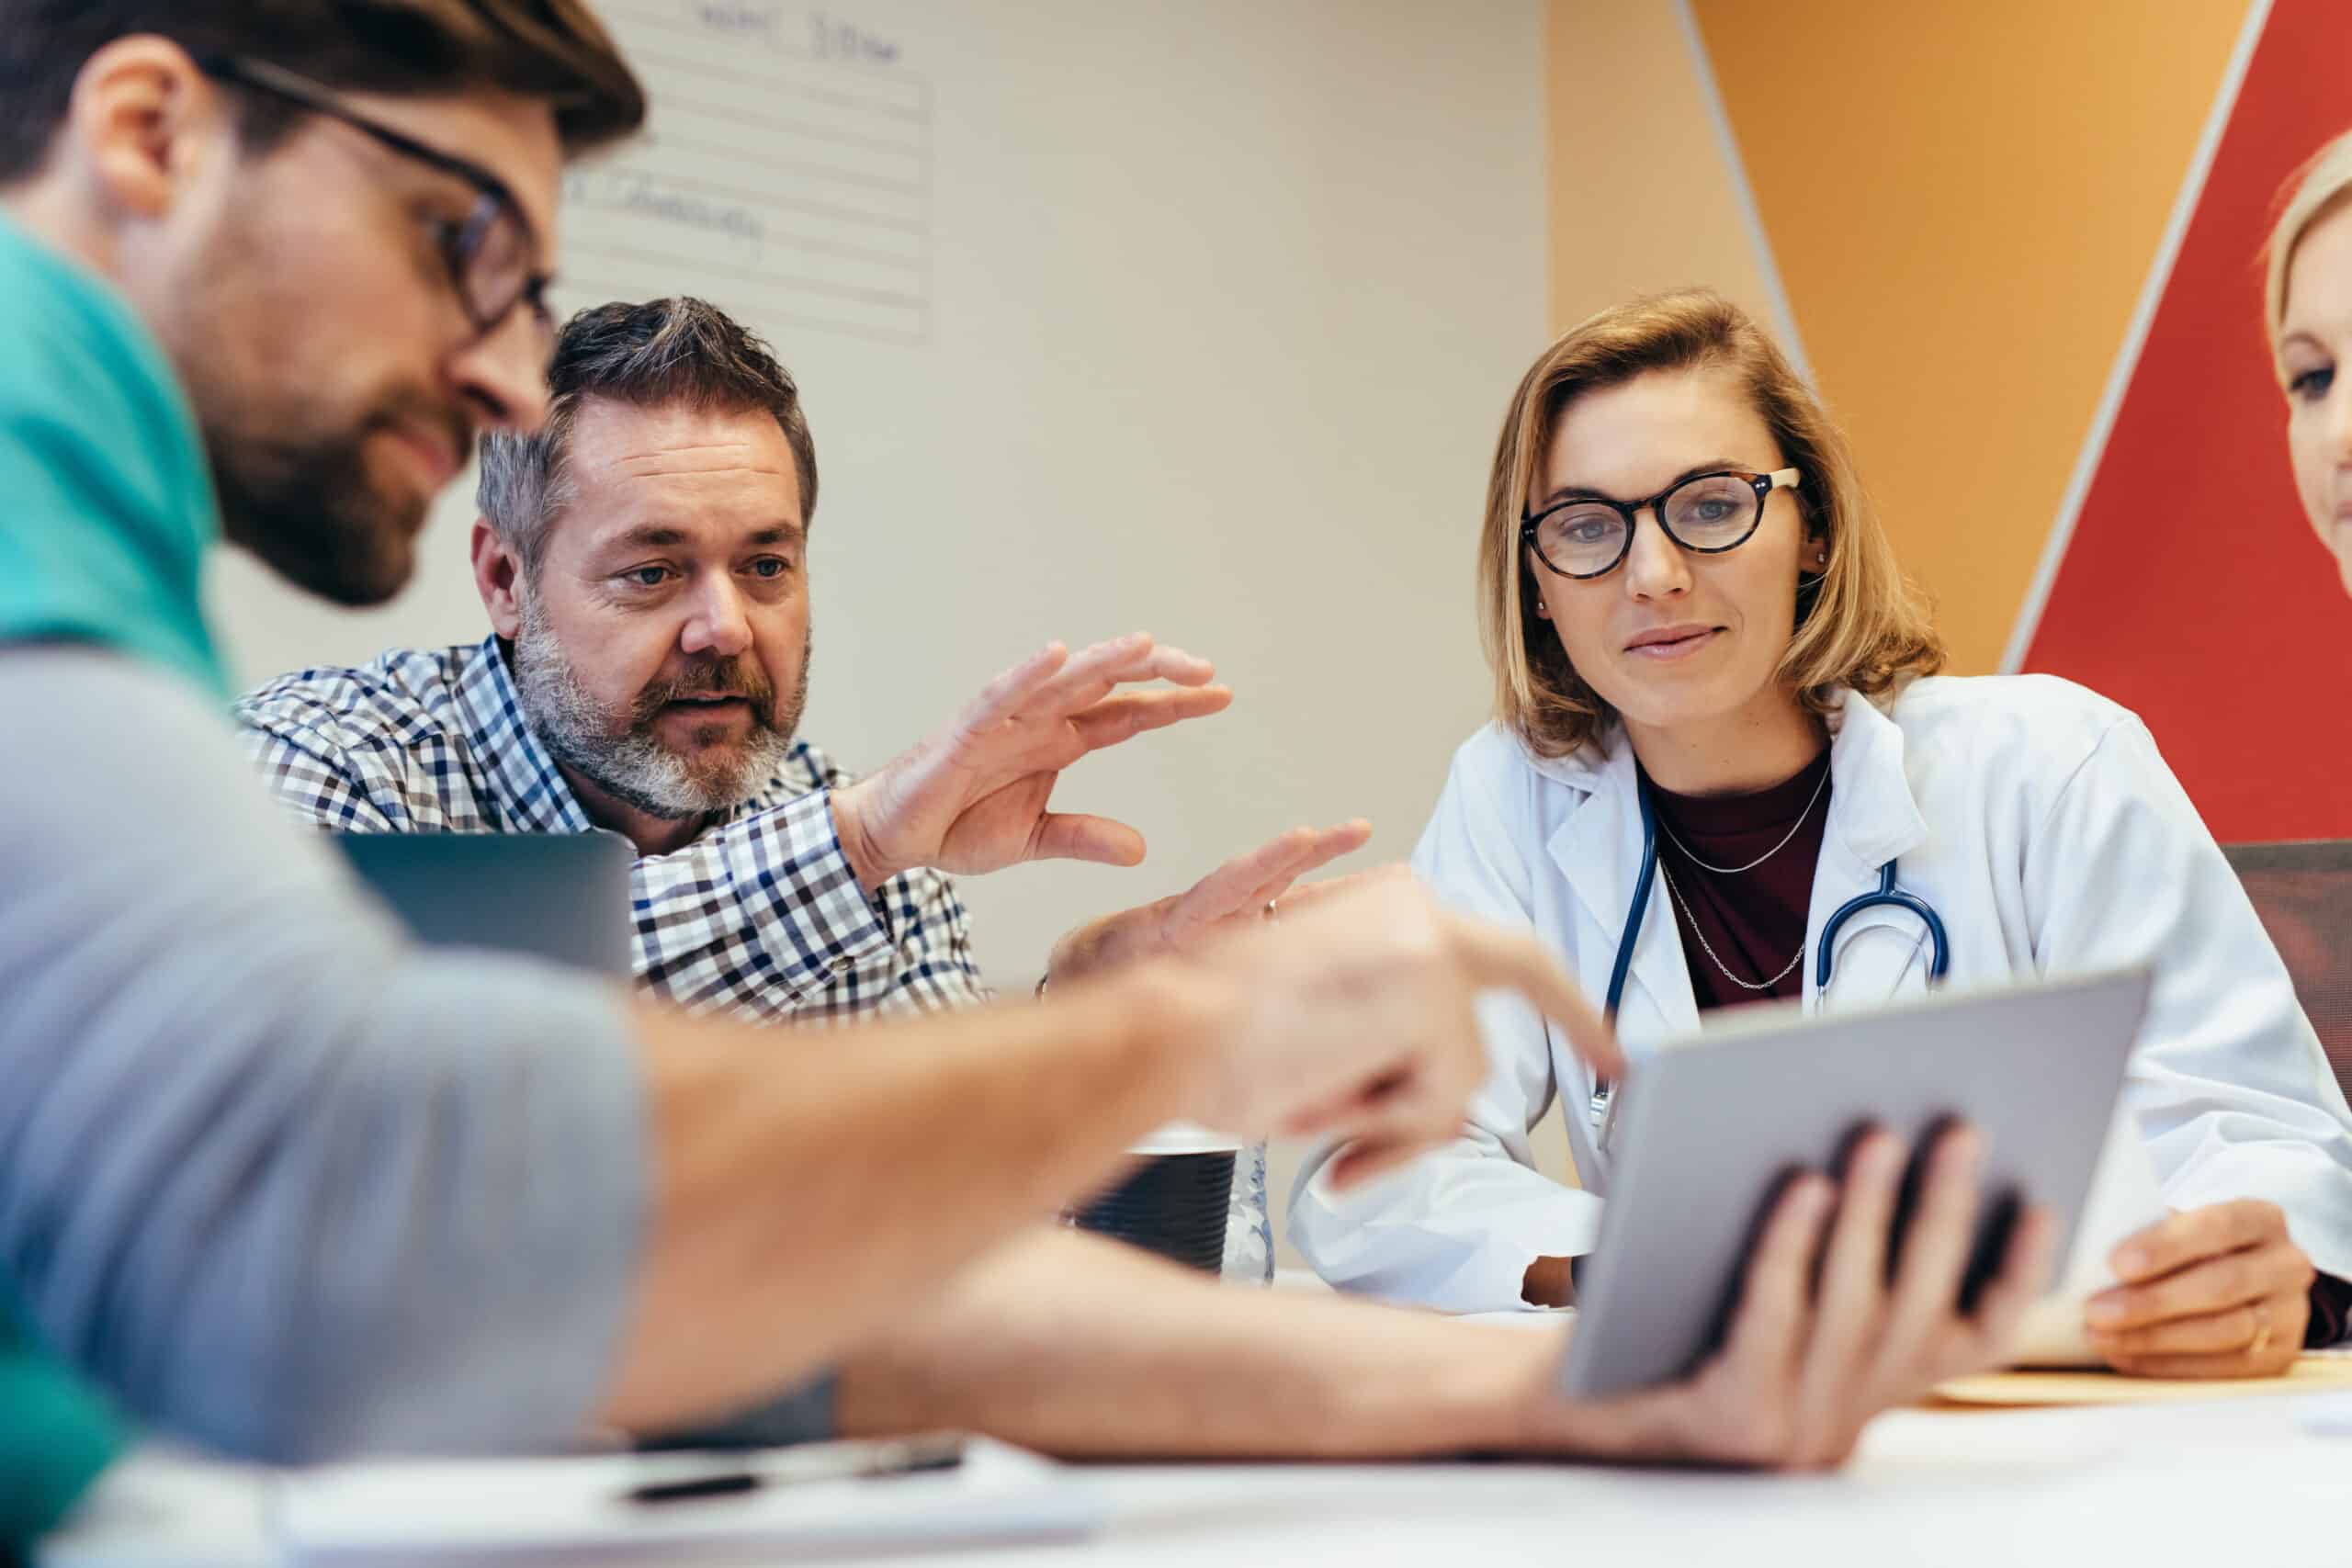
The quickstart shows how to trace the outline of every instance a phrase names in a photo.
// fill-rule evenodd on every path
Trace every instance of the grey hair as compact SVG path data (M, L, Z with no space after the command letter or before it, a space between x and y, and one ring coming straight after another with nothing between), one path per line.
M575 498L568 452L573 425L583 400L600 397L648 409L678 404L710 412L765 411L775 418L795 455L805 528L813 515L819 487L813 444L794 379L764 341L706 300L677 296L641 303L615 302L581 310L560 332L548 375L550 403L546 422L534 434L492 432L482 440L476 504L490 527L520 557L528 579L536 581L544 559L548 528Z

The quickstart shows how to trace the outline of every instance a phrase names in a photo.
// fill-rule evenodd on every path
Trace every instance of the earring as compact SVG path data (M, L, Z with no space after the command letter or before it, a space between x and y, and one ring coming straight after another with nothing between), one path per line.
M1534 614L1539 618L1549 618L1548 606L1539 601L1534 608Z

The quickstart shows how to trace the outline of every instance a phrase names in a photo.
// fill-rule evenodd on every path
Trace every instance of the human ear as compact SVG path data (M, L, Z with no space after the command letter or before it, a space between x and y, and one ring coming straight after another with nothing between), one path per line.
M213 161L227 154L232 133L225 99L178 45L152 34L116 39L92 54L77 73L54 158L79 176L110 215L153 220L167 217L195 178Z
M477 589L496 634L512 642L519 632L522 615L520 605L523 566L517 555L483 518L476 518L469 540L472 569Z
M1826 531L1808 516L1799 558L1794 624L1801 628L1807 623L1821 592L1830 557L1829 541Z

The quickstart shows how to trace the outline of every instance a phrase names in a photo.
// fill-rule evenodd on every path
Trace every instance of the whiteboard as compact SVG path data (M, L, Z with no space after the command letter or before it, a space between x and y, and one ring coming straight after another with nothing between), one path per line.
M1222 859L1295 824L1370 816L1377 836L1353 864L1408 854L1456 746L1486 716L1490 686L1476 644L1472 574L1485 472L1507 395L1548 333L1541 8L1536 2L876 0L851 10L748 0L608 0L602 9L651 86L654 108L645 141L570 177L560 265L565 310L621 295L699 291L764 332L802 384L822 475L810 552L816 650L805 734L851 766L874 766L944 720L990 674L1053 637L1077 643L1141 628L1214 658L1238 694L1228 713L1087 761L1065 777L1055 804L1124 817L1150 842L1143 867L1028 866L965 883L979 958L1000 989L1026 990L1055 935L1083 916L1178 890ZM416 584L391 607L358 615L305 602L239 557L219 570L212 594L243 677L484 635L465 567L471 479L435 513Z

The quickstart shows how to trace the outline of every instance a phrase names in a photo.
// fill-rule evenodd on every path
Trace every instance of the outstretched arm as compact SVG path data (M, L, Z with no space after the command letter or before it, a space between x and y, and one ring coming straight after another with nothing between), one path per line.
M1555 1390L1565 1336L1556 1331L1470 1324L1348 1300L1232 1289L1098 1237L1035 1231L980 1259L931 1300L855 1348L843 1365L835 1415L844 1434L873 1435L948 1427L978 1430L1067 1457L1370 1459L1482 1452L1812 1468L1840 1462L1875 1413L1920 1398L1936 1382L1998 1363L2046 1269L2051 1225L2037 1213L2020 1224L2004 1267L1968 1314L1956 1307L1979 1204L1978 1153L1972 1134L1951 1135L1924 1160L1917 1210L1898 1247L1891 1244L1906 1151L1883 1133L1863 1142L1836 1183L1815 1174L1792 1186L1758 1244L1724 1348L1684 1382L1595 1404L1566 1401Z
M640 1017L657 1179L637 1300L604 1415L612 1426L651 1431L739 1408L823 1365L890 1309L1114 1173L1134 1139L1160 1121L1184 1119L1254 1136L1277 1132L1351 1135L1358 1179L1451 1135L1485 1065L1472 1014L1473 997L1496 986L1525 991L1606 1064L1617 1057L1596 1014L1532 941L1442 910L1411 880L1396 876L1323 898L1296 919L1239 932L1192 957L1136 965L1036 1005L1010 1005L875 1027L857 1052L776 1055L756 1033L650 1011Z

